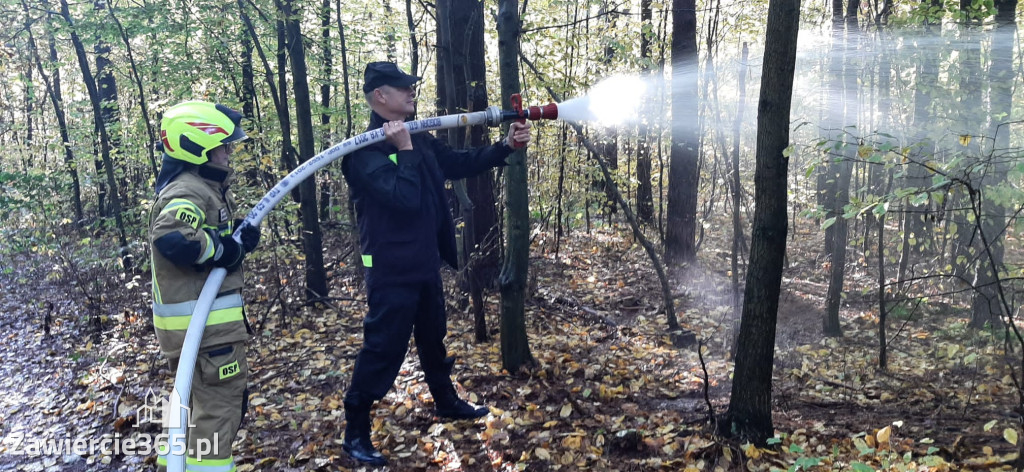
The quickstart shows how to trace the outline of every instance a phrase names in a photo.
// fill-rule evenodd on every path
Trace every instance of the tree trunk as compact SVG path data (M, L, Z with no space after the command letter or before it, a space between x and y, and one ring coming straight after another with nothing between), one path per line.
M483 3L477 0L441 0L437 2L438 38L438 114L479 111L487 107L485 51L484 40ZM463 218L460 251L465 262L464 273L473 306L476 341L482 342L488 339L483 301L483 289L491 285L498 272L497 216L493 185L493 173L487 172L457 183L465 199L456 200L457 211ZM476 147L484 144L486 130L481 127L447 129L448 142L453 148Z
M121 204L118 194L113 162L110 155L111 149L111 144L104 121L100 96L96 83L90 69L85 49L75 29L75 25L70 14L67 0L60 0L61 15L70 28L70 34L90 99L94 117L100 136L100 147L103 163L106 170L106 182L110 189L111 205L117 227L120 247L126 247L127 243L125 227L122 219Z
M48 33L49 49L49 64L55 65L52 77L48 77L42 65L41 59L29 25L27 23L25 28L28 33L29 46L33 56L37 70L43 80L56 117L64 151L64 163L67 171L72 181L72 202L75 214L74 227L80 227L84 219L81 196L81 187L74 155L72 149L67 120L63 106L59 68L54 36ZM27 16L28 14L27 3L21 2ZM44 2L44 7L49 9L49 5Z
M385 26L386 30L385 39L385 48L387 52L387 60L390 62L397 62L397 47L394 29L392 26ZM390 20L393 12L392 8L390 4L390 0L382 0L383 7L385 13L384 18Z
M743 43L741 62L738 67L738 87L739 95L737 115L735 122L734 121L731 178L732 185L731 192L733 213L732 218L733 227L731 261L733 304L738 309L740 305L739 270L739 262L741 243L744 237L740 210L741 206L741 197L742 187L740 175L740 148L741 132L746 102L746 83L748 56L748 50L747 43Z
M326 150L330 145L331 138L330 125L331 114L330 110L331 98L331 89L333 66L332 48L330 42L331 9L329 0L322 0L320 11L321 27L321 50L323 54L323 60L321 72L323 77L320 87L320 104L322 109L320 116L320 151ZM322 222L330 219L330 213L334 179L330 177L332 169L328 168L324 171L327 177L321 186L320 195L319 217Z
M672 120L665 253L666 264L674 265L696 261L696 249L695 245L696 231L697 194L699 184L697 165L699 152L696 119L698 115L697 90L697 63L698 57L696 37L696 0L673 0L672 39L671 46L673 78L672 87Z
M840 162L835 163L836 172L835 176L833 206L831 214L835 218L835 222L831 227L831 244L832 250L829 283L826 296L826 314L823 324L823 335L831 337L838 337L843 335L840 320L840 312L843 300L849 221L844 215L844 207L850 202L850 185L854 161L858 155L859 144L855 137L841 131L858 124L859 110L857 78L861 71L858 59L859 39L859 32L857 28L856 10L851 10L846 17L843 61L842 68L842 100L841 105L844 118L841 123L832 123L831 126L839 126L838 137L845 142ZM851 0L851 9L856 0Z
M410 66L412 75L418 75L419 61L418 43L415 28L415 24L412 12L412 0L406 0L406 17L410 38L411 65Z
M94 46L96 73L95 78L100 104L100 110L109 145L109 152L118 157L121 145L120 128L120 117L118 97L118 89L111 62L109 58L110 52L110 45L100 36ZM112 195L109 201L110 206L116 200L120 201L123 197L120 193L119 189L128 187L122 170L120 177L120 185L111 186L110 191ZM94 9L101 12L106 9L105 0L94 0ZM118 175L116 169L112 169L116 179ZM104 158L105 168L109 162Z
M287 19L288 43L290 47L290 59L296 108L300 162L304 162L315 155L315 146L311 106L304 46L300 26L301 15L293 7L293 0L284 0L281 5L283 14ZM302 221L303 249L305 257L306 295L308 300L327 297L329 293L323 259L322 236L318 218L315 177L310 177L301 182L299 186L301 195L300 209Z
M253 41L247 30L246 33L241 35L241 43L243 50L241 61L242 87L240 99L243 116L248 120L254 121L256 114L256 104L255 74L253 63L253 54L254 50Z
M125 47L134 81L139 94L140 106L142 117L146 127L148 140L149 145L145 146L147 148L154 180L158 173L158 169L156 161L155 148L153 144L157 142L156 134L153 129L152 122L149 116L149 107L147 103L146 93L142 81L133 53L130 40L125 29L114 13L113 7L108 3L106 6L110 16L117 27Z
M636 172L638 183L636 195L636 205L638 218L645 224L651 224L654 220L654 212L652 180L651 175L652 168L650 146L648 142L649 138L649 126L642 120L638 127ZM650 31L641 31L640 48L641 60L646 63L651 59L651 37L654 33L652 27ZM652 20L652 0L641 0L641 29L646 30L648 26L653 27ZM650 76L650 67L645 65L642 74L646 81ZM650 113L641 112L641 116L650 116ZM647 108L650 104L645 104L641 106Z
M510 373L515 373L524 367L534 365L535 361L530 351L525 322L525 300L529 261L529 209L525 150L519 149L508 158L509 165L504 171L506 190L506 224L507 232L505 258L499 280L501 291L501 354L503 367ZM511 109L510 95L520 92L518 57L521 26L517 0L499 0L497 21L501 91L503 109Z
M336 11L338 11L338 23L340 47L340 52L342 63L342 80L344 93L345 111L345 132L344 139L351 138L353 129L351 100L350 77L347 56L348 55L344 24L342 20L341 9L341 0L336 0ZM359 238L358 227L355 223L356 219L354 203L351 199L351 193L347 191L346 208L349 219L350 239L357 248ZM356 267L361 267L360 251L351 251L349 265ZM362 277L362 270L355 270L356 278Z
M775 333L788 226L787 215L787 185L790 112L799 24L799 0L770 0L765 44L764 69L759 100L755 181L755 203L750 262L748 269L730 405L723 421L718 424L718 433L736 437L762 447L774 433L771 412Z
M923 247L927 246L931 236L926 220L928 207L926 203L908 202L903 218L903 242L898 270L898 280L902 283L911 264L911 258L921 253ZM933 94L938 82L938 58L930 56L922 50L919 60L919 70L914 89L914 115L912 129L925 130L931 119ZM930 174L923 164L935 153L935 142L921 130L916 136L912 136L910 158L907 170L906 185L912 188L923 189L930 186Z
M274 101L278 106L277 110L281 127L282 144L281 151L281 166L283 171L290 172L297 167L296 156L296 151L292 143L290 113L288 104L287 79L287 65L289 58L290 45L286 22L279 18L276 22L276 29L278 46L276 55L277 65L277 85L278 98ZM303 196L302 188L300 185L291 192L294 201L301 203ZM283 9L280 0L276 0L279 9ZM268 66L268 75L270 70Z
M598 139L598 146L606 164L610 170L614 171L618 169L618 132L616 127L610 127L604 133L603 138ZM615 197L612 193L610 183L600 179L599 185L605 194L605 200L602 211L605 215L607 225L611 226L611 218L616 212L617 206ZM616 6L607 1L602 4L599 13L604 15L607 28L615 28ZM615 48L609 43L604 48L600 62L605 66L611 68L615 57Z
M1003 124L1011 120L1012 88L1017 78L1013 64L1013 52L1016 32L1015 15L1015 3L1001 3L997 16L997 23L992 43L992 59L989 68L990 104L988 134L995 139L990 154L994 158L988 165L992 170L975 185L981 195L979 217L976 222L982 235L979 251L982 256L977 265L973 284L975 288L972 306L971 327L980 328L988 324L998 323L1001 316L1006 316L999 298L1000 271L1003 270L1004 242L1007 208L988 195L989 191L996 193L1005 186L1011 163L996 154L1005 153L1010 147L1010 128Z

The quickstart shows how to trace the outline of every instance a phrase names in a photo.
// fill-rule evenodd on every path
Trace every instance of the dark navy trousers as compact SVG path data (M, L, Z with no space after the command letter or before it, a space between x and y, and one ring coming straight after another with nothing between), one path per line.
M414 334L417 351L426 380L435 401L435 405L446 405L457 400L450 376L454 359L448 358L443 341L447 333L445 305L441 278L439 272L432 280L408 283L368 284L368 313L364 321L364 341L355 363L350 386L345 398L345 404L368 408L372 403L383 398L394 383L407 352L410 336Z

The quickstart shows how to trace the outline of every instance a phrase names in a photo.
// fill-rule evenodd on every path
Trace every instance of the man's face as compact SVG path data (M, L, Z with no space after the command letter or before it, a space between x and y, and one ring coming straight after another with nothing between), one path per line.
M403 119L415 113L416 109L416 90L415 86L403 87L395 87L387 85L383 85L377 89L375 93L380 93L379 99L382 103L383 108L390 114L392 119Z
M230 157L233 152L233 144L223 144L207 152L208 159L211 163L226 167L230 167Z

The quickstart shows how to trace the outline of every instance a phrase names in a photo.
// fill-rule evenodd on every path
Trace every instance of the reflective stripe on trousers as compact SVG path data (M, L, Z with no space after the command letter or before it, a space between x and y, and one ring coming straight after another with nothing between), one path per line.
M185 302L170 304L153 303L154 324L156 328L170 331L187 330L192 314L197 303L197 299ZM243 320L243 299L241 294L231 294L216 298L212 306L206 325L209 326Z

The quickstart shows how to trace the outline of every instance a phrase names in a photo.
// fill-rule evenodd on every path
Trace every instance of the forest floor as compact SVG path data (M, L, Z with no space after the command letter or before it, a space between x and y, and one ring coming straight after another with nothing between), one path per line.
M703 342L703 366L695 346L677 347L667 332L658 282L642 250L622 231L604 230L563 239L556 257L551 234L542 233L534 240L527 330L536 367L518 373L504 372L500 361L497 293L485 297L491 341L475 343L472 317L449 274L449 352L458 357L454 376L464 397L490 407L492 414L481 420L441 423L431 415L432 404L415 356L410 354L392 391L376 407L372 438L391 461L386 471L583 470L618 471L685 470L924 470L999 469L1015 459L1019 419L1008 364L995 334L966 329L965 310L952 304L927 303L888 323L889 369L878 371L878 317L871 285L876 276L851 264L841 338L821 336L827 273L813 243L791 242L777 324L773 408L777 439L766 449L722 439L709 427L709 404L718 415L727 409L731 386L733 339L740 324L730 302L727 257L706 249L703 273L675 273L678 319ZM20 253L0 252L0 470L52 471L151 470L156 457L31 449L37 441L103 437L134 438L157 432L136 417L150 389L166 396L174 376L159 355L150 320L146 271L124 281L38 248ZM250 409L234 447L239 471L364 470L342 451L343 397L360 343L365 296L352 269L331 261L332 301L308 307L301 300L301 264L279 259L281 249L265 249L247 263L248 316L258 329L250 344ZM46 315L52 318L50 335L43 334Z

